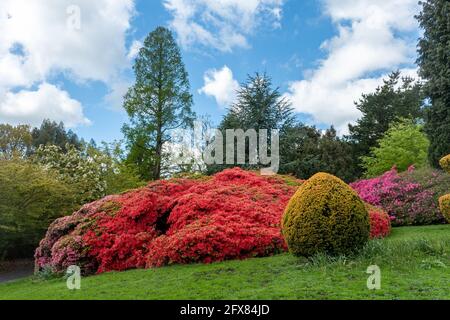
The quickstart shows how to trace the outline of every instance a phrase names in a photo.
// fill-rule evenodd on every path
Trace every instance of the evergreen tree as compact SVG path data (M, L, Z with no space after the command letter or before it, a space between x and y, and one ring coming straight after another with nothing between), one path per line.
M295 119L293 113L290 102L281 96L278 88L273 88L272 81L268 75L256 73L254 76L248 76L246 82L242 84L237 93L237 101L229 108L228 112L224 117L219 127L222 132L224 139L224 144L226 144L226 129L242 129L244 132L250 129L256 130L258 142L259 140L259 130L264 129L268 129L268 146L270 151L270 130L277 129L281 136L285 130L293 124ZM258 165L249 165L249 152L247 143L246 156L246 165L233 164L228 166L240 166L249 169L255 169L261 167ZM214 165L207 168L209 173L220 171L227 167L226 165Z
M424 97L422 85L409 77L405 77L401 78L401 72L397 71L390 74L388 78L384 80L383 85L377 88L374 93L367 94L363 94L359 102L356 103L357 109L362 112L362 116L355 125L349 125L349 132L348 141L352 143L355 162L362 156L369 155L371 148L378 146L378 141L385 133L389 128L390 124L402 118L415 119L424 119L423 111Z
M234 118L239 124L239 128L244 130L251 129L259 130L260 129L276 129L281 130L294 122L293 110L289 101L281 96L278 88L273 88L271 78L266 74L261 74L257 73L253 76L248 76L247 80L237 92L237 102L232 105L229 111L229 121Z
M142 179L159 179L161 175L161 164L164 156L163 151L164 144L170 141L170 134L172 130L193 125L194 114L191 109L192 103L192 98L188 76L183 63L180 51L170 30L159 26L155 31L151 32L144 42L143 46L140 50L134 66L136 82L129 90L125 97L124 107L130 118L130 124L123 127L123 131L127 139L127 143L130 153L127 161L139 166L139 172Z
M320 161L319 146L321 135L320 131L313 127L307 126L301 123L298 123L286 129L280 139L280 157L281 161L280 170L280 174L291 174L301 179L307 179L319 171L321 167Z
M428 0L421 3L422 7L422 11L417 17L421 27L424 31L423 36L419 41L418 46L419 57L417 62L420 68L419 71L420 76L426 80L425 87L425 91L430 100L431 105L427 107L425 129L430 141L429 158L430 163L435 167L439 167L438 161L443 156L450 153L450 2L447 0Z
M42 145L53 145L61 148L63 152L67 152L66 145L70 145L75 147L76 149L81 150L85 141L80 140L76 134L71 130L66 131L65 127L63 122L58 123L45 119L39 128L34 128L31 133L32 137L32 143L33 149L37 149Z
M359 171L352 155L352 147L349 143L338 136L336 131L333 126L329 130L328 128L321 138L319 145L320 165L320 171L324 171L337 176L347 182L353 182L358 176L358 171Z
M332 127L327 130L323 133L315 127L310 127L300 123L287 129L281 140L281 160L280 173L287 174L292 174L301 179L307 179L316 173L321 172L327 172L335 175L348 182L353 181L356 177L357 172L355 163L352 154L352 149L350 144L337 136L336 130Z

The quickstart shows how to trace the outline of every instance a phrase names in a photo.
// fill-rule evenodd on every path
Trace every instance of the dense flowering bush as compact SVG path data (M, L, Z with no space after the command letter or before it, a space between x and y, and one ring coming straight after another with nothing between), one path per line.
M351 187L355 189L363 200L372 205L383 208L390 215L393 226L416 225L424 225L445 223L445 220L439 211L437 202L437 198L432 184L427 186L412 179L415 170L412 166L407 173L400 175L395 167L381 176L373 179L363 180L351 184Z
M286 204L302 182L291 177L282 176L266 177L239 169L230 169L210 177L192 179L180 178L151 183L146 187L128 192L124 194L110 196L84 206L72 215L58 219L50 227L35 254L37 271L50 266L55 272L64 272L69 265L75 264L80 266L84 274L100 273L106 271L159 266L178 263L210 262L259 256L267 256L286 250L287 246L281 233L280 220Z
M52 224L36 252L36 268L41 269L48 266L57 272L64 271L68 265L75 264L80 265L85 274L115 270L159 266L176 263L209 262L258 256L267 256L287 249L280 230L279 222L285 206L301 181L290 179L289 185L284 177L265 177L238 169L231 169L205 179L175 179L151 183L146 187L120 195L110 196L85 206L73 215L59 219Z
M366 204L366 208L369 214L370 222L371 223L370 230L370 236L372 239L377 238L382 238L386 237L390 234L391 230L391 220L387 212L380 208L373 206L369 204Z
M412 167L408 171L400 174L401 178L408 182L420 184L423 189L432 192L437 204L439 197L449 192L450 188L450 175L441 170L429 168L424 168L416 169Z

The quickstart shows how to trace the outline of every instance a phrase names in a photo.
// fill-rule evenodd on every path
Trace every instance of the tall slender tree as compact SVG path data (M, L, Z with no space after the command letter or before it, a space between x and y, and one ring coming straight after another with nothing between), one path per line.
M423 35L418 44L418 50L419 56L417 62L419 66L419 73L421 77L427 80L425 84L425 92L431 103L427 108L426 121L425 129L430 141L429 158L431 164L436 167L439 167L438 161L443 156L450 153L450 2L447 0L428 0L421 3L422 7L422 11L417 17L423 31Z
M175 129L183 127L191 126L195 116L191 108L192 104L192 98L188 76L183 63L180 51L170 30L163 27L159 27L148 35L135 61L134 69L136 81L125 96L124 107L130 118L130 124L123 126L123 131L127 139L130 152L128 160L140 166L140 174L143 179L159 179L161 175L161 164L164 156L163 151L164 144L170 141L170 132Z

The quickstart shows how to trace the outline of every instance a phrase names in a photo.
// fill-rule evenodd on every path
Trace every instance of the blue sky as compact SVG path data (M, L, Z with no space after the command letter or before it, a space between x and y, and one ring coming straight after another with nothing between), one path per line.
M101 0L97 1L79 0L4 0L0 5L0 122L39 124L44 117L64 122L83 138L108 141L123 138L120 130L127 117L121 107L121 97L133 82L132 63L140 44L147 35L158 26L166 26L172 30L181 48L184 62L190 77L195 111L200 115L208 115L217 124L234 98L234 91L247 75L256 72L267 72L283 94L290 99L300 118L307 123L323 127L334 125L344 134L348 123L355 121L360 115L352 103L364 92L372 92L381 82L382 78L392 70L401 69L405 75L416 76L415 47L419 32L414 16L419 10L416 0L304 0L250 0L246 1L228 0Z

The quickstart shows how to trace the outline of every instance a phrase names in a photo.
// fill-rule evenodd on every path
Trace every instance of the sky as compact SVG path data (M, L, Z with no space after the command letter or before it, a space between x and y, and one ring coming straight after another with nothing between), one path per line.
M283 95L290 99L299 119L307 124L325 128L334 125L342 135L346 132L349 123L354 123L361 115L353 103L364 93L371 93L391 71L399 69L403 74L416 77L416 44L421 32L414 17L420 10L417 0L129 0L0 0L0 123L39 125L44 118L62 122L84 139L109 142L122 139L121 128L128 118L122 107L123 96L134 81L133 62L145 37L158 26L164 26L172 30L180 48L189 77L194 101L193 110L200 116L208 116L216 126L235 99L236 90L249 74L266 72Z

